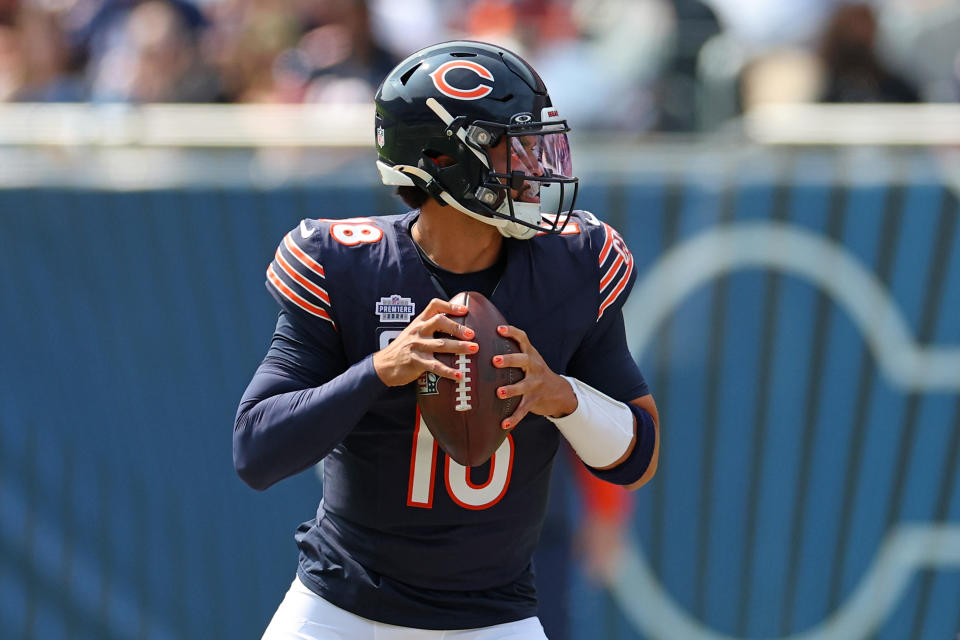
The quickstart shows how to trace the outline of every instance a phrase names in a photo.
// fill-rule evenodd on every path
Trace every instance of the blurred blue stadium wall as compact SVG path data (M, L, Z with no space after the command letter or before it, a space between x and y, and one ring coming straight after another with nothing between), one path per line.
M696 639L802 636L845 639L953 638L960 628L960 237L958 201L925 154L903 153L888 177L849 179L830 152L793 153L776 172L762 162L718 174L693 170L601 180L584 189L582 204L624 231L641 272L627 318L632 344L662 409L662 463L656 481L638 493L630 551L609 591L595 590L576 574L572 615L574 637ZM277 240L302 217L346 217L399 210L383 187L293 186L269 190L210 187L127 192L54 188L0 190L0 638L258 638L295 570L294 527L313 514L321 486L309 471L260 494L247 489L232 472L230 434L237 400L269 342L276 309L262 283ZM663 294L673 286L684 293L676 301Z

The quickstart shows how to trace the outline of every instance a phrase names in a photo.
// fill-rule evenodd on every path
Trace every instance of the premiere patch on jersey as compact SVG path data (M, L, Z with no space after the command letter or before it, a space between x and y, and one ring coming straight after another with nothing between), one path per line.
M383 297L375 306L375 312L379 317L381 322L409 322L415 313L415 305L410 298L402 297L398 294L394 294L389 297Z
M417 379L417 393L420 395L438 395L437 385L439 378L437 374L430 372L425 372Z

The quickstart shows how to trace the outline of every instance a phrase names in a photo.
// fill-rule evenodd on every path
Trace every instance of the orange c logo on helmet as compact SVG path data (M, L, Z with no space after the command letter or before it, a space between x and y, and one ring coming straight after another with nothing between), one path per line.
M472 71L480 77L492 82L494 78L490 71L478 63L465 60L458 60L445 63L429 74L436 88L443 94L450 97L463 100L475 100L486 96L494 90L492 86L481 83L472 88L462 89L455 87L448 83L446 79L446 74L455 69L466 69Z

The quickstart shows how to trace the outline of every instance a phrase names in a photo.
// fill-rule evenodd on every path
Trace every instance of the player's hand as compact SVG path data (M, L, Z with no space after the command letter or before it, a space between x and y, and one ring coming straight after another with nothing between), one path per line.
M441 377L457 380L463 375L458 371L443 364L435 357L434 353L473 354L479 350L476 343L466 342L474 337L474 332L447 316L464 316L467 312L467 307L434 298L388 346L373 355L373 363L377 374L386 386L400 386L416 380L422 373L429 371ZM434 337L438 332L461 338L462 340Z
M493 365L498 368L513 367L522 369L525 374L524 379L514 384L498 388L498 396L504 399L517 396L523 396L514 413L503 421L501 426L506 429L513 429L527 413L556 417L563 417L573 412L577 406L577 399L569 383L559 375L553 372L530 342L528 336L523 330L509 325L498 327L498 334L514 339L520 346L521 353L497 355L493 357Z

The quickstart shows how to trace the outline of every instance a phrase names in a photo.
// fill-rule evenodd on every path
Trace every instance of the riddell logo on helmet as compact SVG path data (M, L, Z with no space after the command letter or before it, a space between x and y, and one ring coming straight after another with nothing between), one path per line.
M480 83L473 87L464 89L453 86L445 79L448 73L456 69L463 69L471 71L481 78L493 82L494 78L490 71L478 63L465 60L458 60L445 63L429 74L436 88L443 94L449 97L464 100L473 100L485 97L492 92L493 86Z

